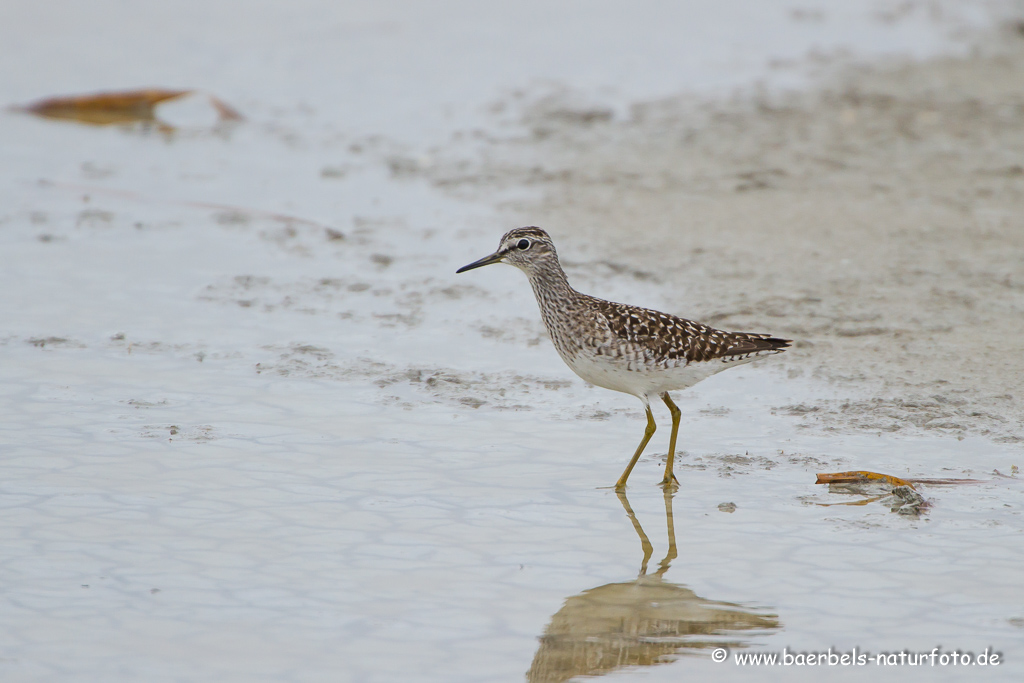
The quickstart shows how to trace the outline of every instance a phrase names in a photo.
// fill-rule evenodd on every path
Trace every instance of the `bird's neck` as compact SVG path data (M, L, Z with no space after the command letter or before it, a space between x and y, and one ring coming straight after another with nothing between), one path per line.
M542 269L527 273L541 312L542 318L553 341L563 357L572 350L562 347L567 339L567 323L582 296L571 287L562 268L556 263Z
M527 273L531 286L542 309L547 307L563 305L573 300L578 294L570 285L565 274L560 265L556 262Z

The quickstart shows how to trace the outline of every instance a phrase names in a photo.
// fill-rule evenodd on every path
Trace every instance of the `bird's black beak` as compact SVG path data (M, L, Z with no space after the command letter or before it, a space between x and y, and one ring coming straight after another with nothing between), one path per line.
M470 270L484 266L500 262L505 255L502 251L497 251L474 262L460 268L455 272L458 274Z

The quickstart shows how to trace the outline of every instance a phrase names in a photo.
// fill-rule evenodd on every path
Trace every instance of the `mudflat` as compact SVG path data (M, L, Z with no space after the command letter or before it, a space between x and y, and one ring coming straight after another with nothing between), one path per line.
M478 154L450 158L424 172L438 185L462 196L493 193L510 225L541 222L563 246L645 281L646 289L670 312L733 330L766 331L797 340L796 348L779 360L793 376L807 373L834 384L838 398L784 409L828 428L882 431L925 429L961 436L971 432L1006 442L1024 441L1024 409L1020 400L1024 361L1024 95L1024 26L1009 25L965 56L824 68L818 88L796 93L755 92L712 103L687 96L636 105L626 117L582 102L567 90L500 103L499 108L520 111L524 134L496 137Z

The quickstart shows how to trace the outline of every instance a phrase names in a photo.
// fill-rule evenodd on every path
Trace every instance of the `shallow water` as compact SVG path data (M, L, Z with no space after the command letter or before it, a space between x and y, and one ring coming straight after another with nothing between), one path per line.
M439 681L554 680L598 672L621 680L750 675L707 656L714 645L749 651L996 649L1007 661L988 676L1010 681L1022 673L1021 489L1018 479L996 476L1021 463L1019 446L916 435L832 432L776 408L834 397L835 390L764 363L736 368L677 397L684 414L678 493L667 503L657 486L668 435L663 427L633 474L625 502L610 489L643 431L639 401L583 385L563 366L545 338L528 287L517 271L495 268L455 277L454 269L492 250L501 232L497 206L454 198L402 172L446 136L499 125L486 106L511 91L552 78L611 108L684 89L715 94L759 81L792 86L812 67L773 71L769 62L844 48L857 58L958 49L949 33L977 12L967 3L949 3L943 21L920 15L888 23L868 13L844 18L840 3L757 5L764 16L745 16L746 3L667 22L654 2L629 19L630 60L607 53L604 36L623 24L614 11L588 14L578 41L558 43L581 16L567 5L541 23L535 6L481 17L456 2L428 12L398 3L370 11L311 3L284 13L218 4L199 25L136 8L118 16L69 14L56 26L28 2L6 5L4 50L30 67L4 71L0 92L11 103L66 92L149 83L202 87L240 108L250 120L231 129L187 124L174 133L85 127L4 114L0 228L0 444L4 456L0 668L4 680ZM921 517L895 514L884 504L822 506L864 499L814 485L816 472L869 469L899 476L976 478L980 484L922 487L931 506ZM572 263L569 275L593 292L629 300L643 281L596 257ZM793 678L793 668L757 669L757 679ZM744 52L714 38L740 27ZM675 60L687 66L671 75L644 66ZM114 35L112 47L92 50L96 35ZM906 667L880 674L913 678L921 669ZM849 677L880 676L875 669L849 668ZM47 26L31 46L20 36ZM645 537L653 545L643 578Z
M640 538L608 485L622 467L641 420L616 416L586 429L576 420L560 421L535 411L460 410L428 402L409 410L379 404L375 386L256 375L249 366L154 354L6 346L4 370L6 545L5 667L24 680L87 676L94 679L365 680L502 680L519 678L537 655L538 639L580 594L634 581L644 558ZM724 602L754 625L699 625L672 644L699 648L722 643L762 650L867 650L996 649L1011 658L1019 641L1020 483L991 477L1020 454L984 442L817 435L794 432L790 422L739 400L771 392L770 373L752 372L707 388L685 407L707 400L741 406L725 416L702 416L686 428L690 455L682 459L672 518L678 554L660 581L687 601L683 619L705 601ZM933 506L922 519L901 517L882 505L819 507L860 498L829 493L813 483L816 471L853 468L976 477L987 483L921 489ZM649 575L668 548L658 462L646 457L634 472L628 500L655 548ZM664 678L720 664L686 656L665 667ZM576 629L597 629L612 616L598 612ZM556 660L581 674L585 664Z

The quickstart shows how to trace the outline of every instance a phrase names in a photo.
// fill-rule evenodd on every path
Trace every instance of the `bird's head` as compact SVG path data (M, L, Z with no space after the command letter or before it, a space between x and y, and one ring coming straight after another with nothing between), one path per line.
M558 261L556 251L549 235L543 230L537 227L523 227L511 230L502 237L497 251L457 270L458 273L499 262L513 265L529 274L548 265L557 267Z

